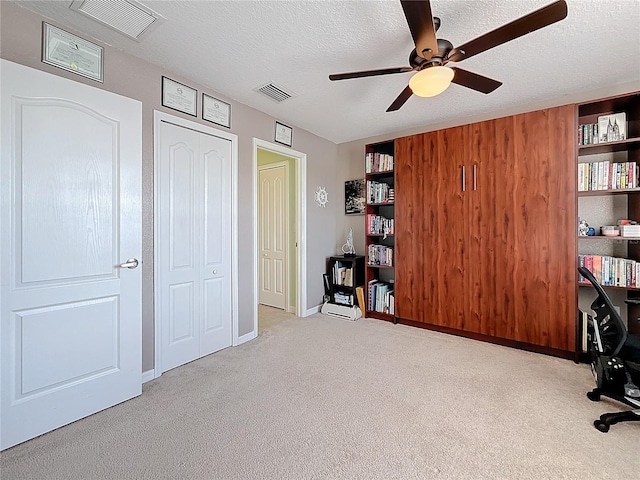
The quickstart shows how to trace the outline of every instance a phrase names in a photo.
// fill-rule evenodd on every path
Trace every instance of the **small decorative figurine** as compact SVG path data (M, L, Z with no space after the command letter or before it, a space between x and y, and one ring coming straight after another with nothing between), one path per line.
M346 242L342 247L342 251L345 256L354 256L356 255L355 248L353 242L353 232L351 227Z
M580 236L588 236L589 228L589 227L586 221L585 220L581 220L579 224L579 230L578 232Z

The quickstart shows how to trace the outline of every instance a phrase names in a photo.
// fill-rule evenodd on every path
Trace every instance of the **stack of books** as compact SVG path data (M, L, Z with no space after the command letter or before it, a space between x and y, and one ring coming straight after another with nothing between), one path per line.
M620 225L620 235L623 237L640 237L640 225L626 224L622 224L624 225Z

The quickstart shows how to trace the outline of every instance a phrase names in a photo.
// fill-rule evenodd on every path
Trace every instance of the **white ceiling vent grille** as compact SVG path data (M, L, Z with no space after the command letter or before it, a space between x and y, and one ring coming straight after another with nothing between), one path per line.
M138 41L144 38L164 20L162 16L154 12L145 6L134 0L73 0L70 6L71 9L87 16L110 28Z
M295 96L294 94L286 91L281 87L276 85L273 83L269 83L255 89L254 90L265 95L266 96L279 103L284 101Z

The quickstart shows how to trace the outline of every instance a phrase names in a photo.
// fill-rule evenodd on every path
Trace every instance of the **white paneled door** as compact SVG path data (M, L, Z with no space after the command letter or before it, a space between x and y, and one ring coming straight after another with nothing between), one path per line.
M288 167L286 163L263 166L259 170L259 221L259 300L261 304L287 310L288 266L287 262L289 229L288 224Z
M177 125L168 121L156 119L157 201L157 290L160 321L161 370L165 371L227 347L232 344L232 280L231 276L232 256L231 242L232 234L232 143L230 139Z
M141 394L141 268L137 265L141 257L141 103L103 90L3 60L1 64L1 226L1 388L1 445L4 449Z

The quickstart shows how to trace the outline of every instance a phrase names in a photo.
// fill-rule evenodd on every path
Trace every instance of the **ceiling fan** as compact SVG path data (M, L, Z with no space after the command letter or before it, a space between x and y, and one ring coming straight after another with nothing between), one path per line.
M559 0L455 48L448 40L436 38L436 33L441 23L440 18L432 16L430 1L401 0L401 4L416 47L409 56L409 66L352 72L328 75L331 81L416 71L409 81L409 85L399 95L388 108L387 112L399 110L413 94L425 97L437 95L447 89L451 82L487 94L498 88L502 83L487 77L455 67L444 67L450 62L459 62L497 46L564 19L567 15L567 5L565 0Z

